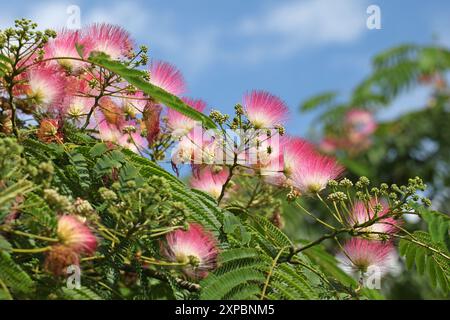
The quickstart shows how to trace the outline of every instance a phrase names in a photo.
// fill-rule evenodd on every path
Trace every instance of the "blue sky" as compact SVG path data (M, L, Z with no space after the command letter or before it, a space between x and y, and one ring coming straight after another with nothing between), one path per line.
M287 128L290 133L304 135L313 116L298 113L298 103L314 94L327 90L340 90L344 95L370 71L370 57L382 50L401 43L430 43L436 34L440 43L450 45L450 1L408 1L392 0L388 1L356 0L335 1L331 0L291 0L287 1L261 0L248 0L208 1L204 0L174 1L27 1L17 0L9 2L3 1L0 16L0 28L10 25L15 18L26 17L34 19L44 27L60 28L65 25L68 17L67 8L71 4L80 6L82 24L93 22L109 22L119 24L129 30L138 44L149 45L151 58L167 60L181 69L187 81L190 96L205 99L210 107L230 113L235 103L239 102L244 92L253 89L265 89L283 98L291 109L291 116ZM420 104L427 92L421 90L406 94L395 103L395 108L381 116L386 118ZM369 30L366 26L366 9L371 3L381 7L382 30Z

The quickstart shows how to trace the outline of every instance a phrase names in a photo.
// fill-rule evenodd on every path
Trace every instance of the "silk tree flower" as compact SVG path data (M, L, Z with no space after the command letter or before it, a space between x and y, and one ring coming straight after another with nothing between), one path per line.
M362 201L358 201L354 203L353 209L350 216L348 220L351 225L362 224L376 217L382 217L389 213L389 207L386 201L377 201L376 199L372 199L367 203ZM360 231L365 232L376 232L376 234L368 235L370 237L375 239L379 239L383 236L377 233L384 233L389 234L396 233L398 230L397 226L400 224L400 221L395 219L391 217L386 217L381 219L377 222L369 226L360 229Z
M280 147L274 149L275 153L273 158L268 166L264 167L262 175L266 171L274 173L265 177L266 182L276 185L283 186L289 186L293 184L292 179L295 170L303 165L303 158L314 151L314 146L309 142L301 138L295 137L282 136L280 139Z
M352 238L343 245L344 252L340 252L336 257L338 259L340 267L347 273L354 276L360 276L362 275L368 277L375 274L381 277L387 273L394 270L396 266L395 262L396 254L394 245L390 242L375 241L359 238Z
M226 182L229 175L229 171L227 167L218 167L218 169L208 166L207 167L201 168L198 173L193 175L190 180L190 185L192 188L200 190L208 193L215 198L219 198L222 191L223 186Z
M120 26L104 23L89 25L85 30L83 30L82 40L91 43L90 52L102 52L108 55L113 59L119 59L125 57L129 57L133 49L133 41L132 41L129 33Z
M219 250L217 246L217 241L211 233L207 231L200 225L195 223L191 223L187 231L181 230L177 230L170 233L166 236L166 244L162 246L162 252L171 262L185 263L186 265L182 269L187 276L194 279L201 279L206 277L209 271L214 270L217 266Z
M196 127L186 135L180 138L179 139L171 153L171 160L173 164L190 164L194 165L199 164L210 164L215 163L217 146L215 139L200 127Z
M197 122L196 121L173 109L169 108L167 114L167 123L169 128L171 132L175 137L179 137L183 136L189 132L193 129ZM198 99L194 99L186 97L183 97L182 100L188 105L199 112L203 112L206 107L206 103L202 100Z
M58 218L57 231L58 238L61 240L61 244L69 248L78 253L91 254L95 252L97 245L97 240L95 236L89 227L83 222L81 217L70 215L63 215Z
M42 112L53 111L61 106L65 93L64 89L65 87L65 80L60 71L54 68L46 66L41 68L35 68L28 71L26 75L27 83L23 85L22 89L27 98L31 100L33 104L37 105Z
M371 135L377 128L377 124L372 113L369 111L361 109L351 109L345 116L345 123L347 127L350 141L357 143L361 140L363 140Z
M137 113L143 113L149 101L149 99L145 96L143 92L139 91L136 92L128 95L129 94L124 95L121 100L122 100L122 109L124 113L127 117L134 118L136 118Z
M67 103L66 101L63 114L69 118L79 122L79 120L87 116L91 109L94 105L94 98L78 96L71 96L67 98Z
M83 52L90 52L92 47L92 42L88 38L81 39L79 31L63 29L62 31L58 32L57 37L49 41L44 48L45 53L44 58L49 59L62 57L73 58L76 59L58 59L53 62L54 64L58 64L67 70L74 72L78 72L86 63L76 60L82 58L76 48L77 45L81 47ZM87 57L85 53L83 58Z
M128 121L122 128L122 133L117 142L119 145L136 153L139 153L146 147L147 143L146 139L142 136L138 126L135 121Z
M258 91L254 90L244 95L243 104L247 118L257 129L264 128L272 128L286 120L288 113L288 109L284 102L280 98L265 91Z
M334 158L320 154L313 150L305 153L302 157L301 165L296 168L292 174L292 182L293 186L303 193L311 194L318 193L326 187L329 180L338 178L344 170L344 168L338 164Z
M249 165L256 169L266 182L277 185L281 184L284 180L284 173L283 175L284 163L283 144L278 133L277 135L268 137L265 135L258 136L254 142L256 145L250 148L248 154L246 152L246 165Z
M314 146L309 142L303 139L296 137L283 137L282 140L284 159L284 173L287 179L290 179L297 168L302 166L303 158L309 158L307 157L310 153L314 153Z
M149 70L150 74L150 83L161 88L170 93L178 96L182 94L186 91L186 85L183 77L180 71L178 70L172 65L166 62L160 61L155 61L150 64Z
M136 153L140 153L140 151L146 147L147 143L146 139L141 135L141 132L136 122L132 121L122 123L121 127L117 127L116 125L108 123L105 119L101 119L101 116L98 116L99 120L97 126L98 134L99 138L103 141L110 142L114 143L132 151Z
M51 143L53 142L62 143L63 139L63 135L60 129L59 122L59 120L55 119L44 119L40 122L39 127L37 132L37 136L40 141L46 143Z

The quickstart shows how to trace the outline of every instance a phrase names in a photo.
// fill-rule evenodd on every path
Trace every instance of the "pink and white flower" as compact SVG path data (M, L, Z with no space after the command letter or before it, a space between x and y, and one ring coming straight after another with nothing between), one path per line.
M312 194L318 193L326 187L329 180L338 178L344 170L344 168L338 164L334 158L322 155L313 150L305 153L302 157L301 164L296 168L292 174L292 183L300 192Z
M373 234L368 236L376 239L380 239L381 233L390 234L397 232L398 230L397 226L400 224L400 221L395 219L391 217L387 217L383 218L382 217L389 213L389 207L386 201L377 201L376 199L372 199L367 203L362 201L358 201L354 203L353 209L349 218L349 223L353 225L360 225L376 217L382 218L375 223L359 230L365 232L376 232ZM380 211L376 212L377 207L381 207Z
M110 24L103 23L99 24L94 24L83 30L83 41L87 41L92 44L90 47L90 52L102 52L108 55L113 59L117 59L125 57L129 57L133 49L133 41L132 41L129 33L121 27Z
M95 252L97 245L97 240L95 236L88 226L83 222L81 217L70 215L63 215L58 218L57 230L57 234L63 245L74 250L74 252L80 253L91 254Z
M258 91L254 90L244 95L243 104L247 118L256 128L272 128L277 125L280 125L287 117L288 113L288 109L284 102L279 98L265 91Z
M155 61L151 63L149 70L150 74L150 83L161 88L170 93L177 96L182 94L186 91L186 87L184 79L180 71L178 70L172 65L166 62L160 61Z
M166 244L162 246L162 253L171 261L187 265L182 268L184 273L191 278L196 279L201 279L207 276L208 272L215 269L217 265L219 250L217 246L217 241L211 233L207 231L200 225L195 223L191 223L187 231L181 230L177 230L170 233L166 236Z
M65 57L70 58L76 58L74 59L59 59L55 60L55 62L68 70L76 72L86 64L82 61L74 60L81 58L76 46L79 45L83 52L89 52L92 47L92 42L88 38L81 39L80 32L71 30L65 29L58 33L56 38L49 40L44 49L45 51L45 59ZM86 57L85 53L83 58L87 58Z
M192 188L200 190L210 194L215 198L219 198L221 194L223 187L227 180L229 175L229 171L227 167L223 167L218 169L210 167L205 167L200 169L198 173L193 175L190 180L190 185Z
M395 262L396 253L393 244L389 242L373 241L361 238L352 238L343 245L344 252L340 252L337 256L340 267L346 272L351 275L358 276L363 275L367 277L376 273L381 277L396 267Z
M172 151L171 159L173 164L210 164L215 163L216 159L217 145L215 138L200 127L196 127L186 135L180 138L176 145Z
M140 153L147 145L147 140L141 134L140 128L134 121L130 121L122 123L119 127L115 125L110 123L104 119L99 116L99 120L97 125L98 135L101 140L114 143L132 151L136 153Z
M304 158L308 159L308 155L314 151L314 146L309 142L301 138L295 137L283 137L282 140L283 144L284 164L284 173L287 179L291 178L295 170L303 165Z
M167 122L168 126L172 133L175 137L179 137L183 136L192 130L196 124L196 121L173 109L169 108L167 114ZM184 97L181 99L188 105L199 112L203 112L206 107L206 103L203 100Z
M27 82L23 87L23 91L28 98L32 100L33 103L40 107L42 112L53 111L61 106L65 93L64 89L65 83L64 77L62 76L61 72L54 68L48 67L34 68L27 72L26 76Z

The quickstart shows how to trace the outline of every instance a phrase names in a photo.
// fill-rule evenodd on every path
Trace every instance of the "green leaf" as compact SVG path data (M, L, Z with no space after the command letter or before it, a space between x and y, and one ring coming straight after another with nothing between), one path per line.
M187 105L181 99L174 95L173 95L159 87L152 84L145 80L143 76L145 75L142 71L131 69L119 62L111 60L107 55L103 54L90 55L92 56L88 60L119 75L128 82L148 95L157 101L193 119L201 122L206 127L210 129L216 128L215 123L207 116Z
M107 151L108 151L108 147L103 143L97 143L91 148L89 152L90 156L94 158L98 157L102 155Z
M8 253L4 251L0 251L0 278L5 285L9 287L13 291L27 293L34 291L35 285L31 278L13 261L11 257Z
M304 102L303 103L299 108L303 111L310 111L318 108L323 106L327 106L331 104L335 99L338 93L334 92L326 92L321 94L320 94L313 97Z
M247 267L234 270L217 277L214 282L211 283L205 287L204 286L199 299L206 300L218 300L223 299L224 296L235 287L244 283L253 282L262 282L265 280L265 276L259 271L252 267Z
M12 248L11 244L1 235L0 236L0 251L3 251L10 252Z

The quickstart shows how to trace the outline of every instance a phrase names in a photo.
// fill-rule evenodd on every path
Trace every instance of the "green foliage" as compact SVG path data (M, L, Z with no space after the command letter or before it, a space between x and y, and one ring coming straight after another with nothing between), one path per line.
M0 292L3 291L9 296L7 287L13 292L23 293L30 294L34 291L35 284L28 274L24 271L14 262L9 253L5 251L0 251Z
M436 242L432 240L430 234L422 231L416 231L411 235L414 237L402 239L399 246L400 254L406 256L406 264L409 269L411 269L413 265L416 265L417 272L422 275L427 274L431 284L435 287L439 286L444 293L447 294L449 290L450 280L450 267L448 262L450 255L448 249L441 243Z

